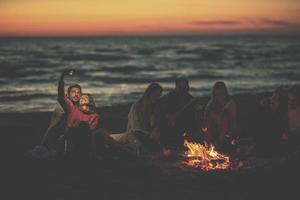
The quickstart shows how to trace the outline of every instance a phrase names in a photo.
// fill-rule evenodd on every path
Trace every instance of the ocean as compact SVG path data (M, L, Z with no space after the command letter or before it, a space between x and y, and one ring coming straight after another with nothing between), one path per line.
M224 81L228 87L230 94L266 92L272 91L279 86L289 86L293 84L300 84L300 37L293 36L126 36L110 37L4 37L0 38L0 112L24 112L51 111L56 103L57 85L60 74L65 69L74 70L74 75L66 77L66 87L77 82L82 86L83 92L92 94L98 107L130 103L138 99L142 94L149 83L154 82L160 83L164 89L164 94L174 89L174 79L179 76L187 77L190 82L191 94L195 96L208 95L215 81Z

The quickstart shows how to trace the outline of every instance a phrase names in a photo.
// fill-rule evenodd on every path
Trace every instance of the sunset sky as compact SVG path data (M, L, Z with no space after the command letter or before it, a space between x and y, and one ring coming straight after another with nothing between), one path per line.
M166 34L206 34L239 33L269 33L300 34L300 0L191 0L64 0L0 0L0 36L22 35L121 35Z

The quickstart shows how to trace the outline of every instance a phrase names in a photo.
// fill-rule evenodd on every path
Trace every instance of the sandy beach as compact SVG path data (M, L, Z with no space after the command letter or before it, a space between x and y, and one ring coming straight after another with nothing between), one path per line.
M78 161L56 160L37 160L26 157L26 153L35 146L39 144L49 122L51 114L50 112L42 112L38 113L0 113L2 141L9 169L6 186L13 190L10 194L11 199L23 198L28 199L156 199L266 199L292 199L298 195L297 183L292 184L299 179L299 158L292 155L283 158L271 157L264 158L269 164L246 169L205 172L198 170L181 167L174 165L174 160L159 160L155 162L147 159L135 160L114 159L108 160L90 160ZM254 124L259 118L257 114L259 100L271 94L266 92L255 94L239 94L234 96L238 106L238 115L243 135L240 137L251 137L255 129ZM101 126L112 133L116 133L125 131L130 104L110 107L102 107L98 109L101 119ZM203 105L208 101L209 97L205 96L198 99Z
M138 1L126 0L119 1L89 0L0 0L0 104L1 162L2 200L203 200L300 200L300 127L299 92L300 78L300 0L273 1L269 0L254 1L238 0L221 1L213 0ZM42 140L50 124L54 108L57 108L53 118L57 119L61 112L56 106L58 100L70 116L64 121L58 121L59 127L52 126L46 139ZM158 99L164 96L159 105L155 105ZM60 126L64 122L66 127L65 132ZM75 107L75 102L79 102L80 110ZM111 138L105 133L116 134ZM121 137L127 131L127 137ZM149 129L152 134L146 135ZM91 135L87 134L89 128Z

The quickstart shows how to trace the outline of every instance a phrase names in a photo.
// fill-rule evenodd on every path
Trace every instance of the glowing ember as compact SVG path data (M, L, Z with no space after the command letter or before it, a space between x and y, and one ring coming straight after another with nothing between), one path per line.
M185 154L188 158L184 163L189 166L197 168L200 168L207 171L209 170L222 169L227 169L231 166L230 165L229 157L214 150L214 146L206 144L202 145L200 143L196 143L188 142L186 139L184 142L184 147L185 145L188 149L185 153Z

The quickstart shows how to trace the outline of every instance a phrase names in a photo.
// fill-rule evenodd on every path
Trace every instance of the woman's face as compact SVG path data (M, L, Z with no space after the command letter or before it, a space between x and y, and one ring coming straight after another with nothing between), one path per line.
M214 93L214 97L216 102L222 104L226 101L226 92L224 90L220 89L216 89Z
M157 102L161 96L162 92L163 91L157 90L153 92L152 92L150 96L149 97L149 103L151 104Z
M88 95L82 95L79 101L79 105L81 106L85 105L89 105L90 103L90 99Z

